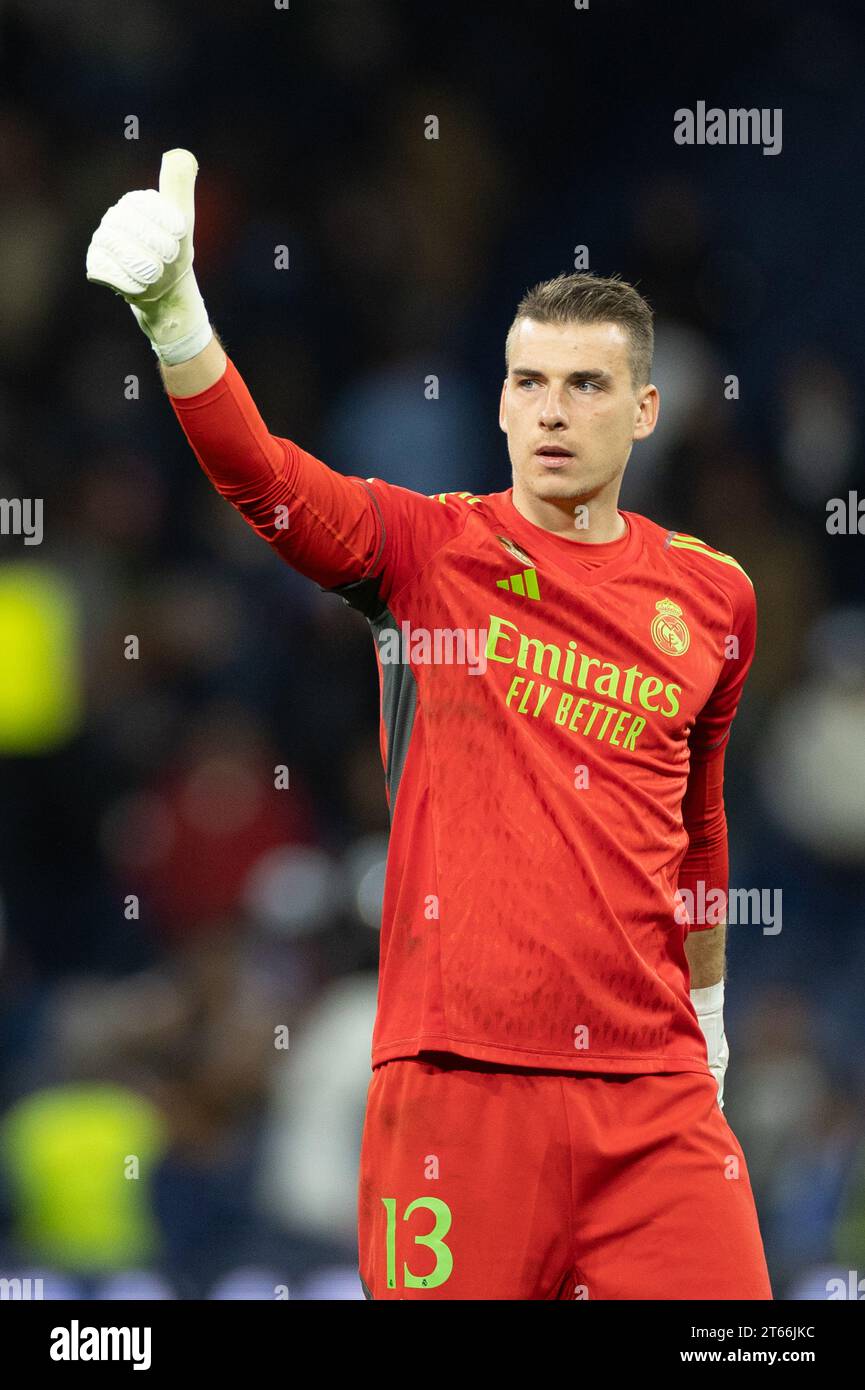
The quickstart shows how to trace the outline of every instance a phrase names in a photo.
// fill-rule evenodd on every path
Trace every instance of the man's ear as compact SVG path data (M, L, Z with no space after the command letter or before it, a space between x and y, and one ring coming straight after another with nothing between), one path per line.
M649 384L642 393L639 417L633 435L634 440L640 440L647 437L653 432L657 423L660 407L660 396L656 386Z
M506 433L505 410L505 399L507 387L507 378L505 376L500 397L499 420L500 429Z

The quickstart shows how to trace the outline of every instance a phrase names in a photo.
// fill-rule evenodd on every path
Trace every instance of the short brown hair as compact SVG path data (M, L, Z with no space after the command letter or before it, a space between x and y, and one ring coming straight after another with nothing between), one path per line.
M653 312L648 303L636 289L617 275L602 278L589 271L562 275L532 287L521 299L506 340L505 355L508 368L514 330L521 320L528 319L544 324L589 323L613 322L620 325L629 334L632 383L636 387L648 384L650 377L654 345Z

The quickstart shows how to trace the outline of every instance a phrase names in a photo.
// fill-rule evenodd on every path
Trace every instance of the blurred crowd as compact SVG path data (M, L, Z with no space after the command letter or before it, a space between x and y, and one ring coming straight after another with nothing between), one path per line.
M434 490L500 491L511 483L497 412L505 331L525 287L574 267L575 247L586 247L591 269L636 281L655 308L661 424L630 459L621 504L733 553L754 580L759 608L758 653L727 756L732 885L782 891L782 930L742 925L729 931L726 1113L747 1154L777 1297L824 1298L831 1278L865 1277L865 573L862 536L827 532L826 503L865 485L858 374L865 344L856 169L865 120L859 89L865 30L855 6L752 3L748 23L719 11L711 44L690 8L552 6L540 26L537 7L325 0L278 7L99 0L6 2L0 21L0 498L44 498L43 544L0 534L0 1276L39 1275L48 1296L356 1299L355 1182L376 993L377 933L388 824L378 740L378 683L365 620L281 564L208 485L165 400L151 351L120 299L84 281L85 246L104 209L129 189L155 185L161 150L183 144L199 157L195 269L213 320L269 426L344 472ZM681 148L671 140L675 108L697 100L784 108L784 150Z

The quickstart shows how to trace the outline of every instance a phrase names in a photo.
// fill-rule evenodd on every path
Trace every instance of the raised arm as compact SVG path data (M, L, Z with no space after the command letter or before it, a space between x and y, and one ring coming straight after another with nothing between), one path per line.
M87 255L87 279L111 287L128 302L157 355L166 390L171 396L184 397L198 394L214 384L225 372L226 356L213 331L193 272L195 207L194 190L198 167L194 154L181 148L166 152L162 158L158 190L137 190L127 194L108 210L93 237Z
M87 278L108 287L125 300L154 349L170 403L204 472L215 486L284 560L326 589L337 589L369 615L419 573L431 555L465 519L429 498L379 480L341 475L291 440L272 435L263 421L242 377L214 334L193 270L194 189L198 163L189 150L175 149L163 155L158 188L127 192L102 218L87 252Z
M205 389L218 378L221 349L212 345L213 331L193 272L194 190L198 166L195 156L185 149L173 149L162 156L158 188L129 191L105 213L89 244L86 260L87 279L109 287L126 300L161 364L170 370L183 364L186 395Z
M180 399L199 394L207 389L223 376L227 363L227 357L215 332L206 347L188 361L174 365L160 361L160 370L167 393L172 397Z
M326 589L364 580L381 555L385 541L381 504L368 483L341 475L293 443L270 434L236 368L230 362L212 328L193 270L194 189L198 163L189 151L178 149L163 154L158 188L127 192L103 217L87 251L87 278L112 289L129 304L137 321L151 342L172 407L206 475L247 521L288 562Z

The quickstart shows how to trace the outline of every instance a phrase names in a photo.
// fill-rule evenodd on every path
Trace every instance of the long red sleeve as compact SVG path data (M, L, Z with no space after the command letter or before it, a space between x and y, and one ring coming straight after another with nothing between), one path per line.
M208 389L192 397L168 397L200 465L215 487L289 564L327 589L365 577L375 564L383 546L383 528L375 497L363 480L339 474L294 443L269 432L239 372L229 358L224 375Z
M707 903L705 915L707 920L692 920L690 930L710 929L726 918L726 900L729 870L727 826L723 794L725 746L705 756L692 756L690 773L682 806L683 823L689 836L689 845L680 868L678 883L679 890L686 890L690 896L685 901L699 908L701 901ZM724 895L722 910L708 894L720 889Z

